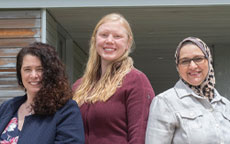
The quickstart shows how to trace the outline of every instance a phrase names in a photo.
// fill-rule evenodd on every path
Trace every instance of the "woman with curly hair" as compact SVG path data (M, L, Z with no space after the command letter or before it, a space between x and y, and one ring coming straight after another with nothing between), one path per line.
M16 67L17 73L18 84L25 89L26 94L23 96L14 98L3 103L0 107L0 143L3 144L7 143L22 144L52 144L56 143L65 144L84 144L84 134L83 125L80 112L78 106L75 101L71 100L72 96L72 92L66 76L64 66L60 60L54 48L48 44L38 43L34 43L28 47L22 48L18 54Z
M74 98L80 106L80 110L83 118L85 133L85 143L88 144L129 144L133 143L138 144L144 144L145 132L149 110L149 106L154 95L154 92L148 79L145 74L133 67L133 61L129 54L133 45L133 35L129 24L125 18L119 14L113 13L105 16L99 21L94 30L91 38L89 58L85 72L82 78L77 81L72 87L75 91Z

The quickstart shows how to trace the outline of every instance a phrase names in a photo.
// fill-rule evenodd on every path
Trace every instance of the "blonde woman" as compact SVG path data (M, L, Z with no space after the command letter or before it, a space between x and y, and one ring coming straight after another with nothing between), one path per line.
M101 144L129 144L133 143L138 144L144 144L145 134L150 103L154 96L154 92L147 77L140 71L133 67L133 61L129 54L134 41L133 40L133 35L129 24L125 18L119 14L113 13L105 16L99 21L94 30L91 39L89 57L85 72L82 78L76 81L72 88L75 92L74 97L80 107L83 119L85 132L85 143L90 144L94 143Z

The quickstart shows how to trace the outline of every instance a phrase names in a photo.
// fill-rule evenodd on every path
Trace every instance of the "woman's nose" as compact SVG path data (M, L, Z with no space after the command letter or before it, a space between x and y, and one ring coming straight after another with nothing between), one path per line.
M113 36L111 35L109 35L106 40L106 42L111 43L113 42Z
M189 66L191 68L196 68L197 66L197 64L192 60L191 59Z
M37 77L38 76L38 72L34 70L31 72L31 77Z

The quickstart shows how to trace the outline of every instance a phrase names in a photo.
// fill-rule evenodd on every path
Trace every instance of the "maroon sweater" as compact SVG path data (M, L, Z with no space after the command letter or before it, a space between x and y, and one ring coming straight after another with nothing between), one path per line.
M155 96L154 92L148 79L142 72L136 69L132 69L125 77L122 84L122 87L118 88L114 95L109 98L106 102L97 102L93 104L85 103L79 108L81 112L84 124L85 136L85 143L88 144L144 144L145 140L145 134L147 123L148 116L149 112L149 107L153 97ZM80 83L80 79L73 84L73 90L75 90Z

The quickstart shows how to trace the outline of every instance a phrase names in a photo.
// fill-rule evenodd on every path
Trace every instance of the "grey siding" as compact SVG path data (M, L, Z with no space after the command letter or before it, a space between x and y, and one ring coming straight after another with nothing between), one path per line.
M75 43L73 46L73 53L74 57L73 61L74 65L73 63L73 68L74 78L73 76L74 81L78 79L83 75L84 69L86 65L87 57L88 57L86 53Z
M53 17L51 16L49 12L47 12L46 15L46 43L47 43L57 48L58 34L57 27L57 23Z
M59 55L63 62L65 63L70 83L73 83L74 81L82 76L83 71L87 56L87 54L83 51L81 49L77 44L77 42L74 42L68 32L55 20L51 14L47 11L46 16L46 42L50 44L56 48Z

